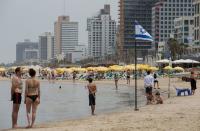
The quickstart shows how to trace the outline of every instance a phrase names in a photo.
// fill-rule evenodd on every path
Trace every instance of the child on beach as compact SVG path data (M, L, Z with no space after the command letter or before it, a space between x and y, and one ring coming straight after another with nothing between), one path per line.
M161 96L160 97L160 92L158 90L155 94L155 104L163 104L163 100Z
M89 93L89 106L91 106L91 114L94 115L96 115L94 113L95 109L96 101L95 103L96 96L97 95L95 95L97 91L96 85L97 84L93 83L93 79L91 78L88 79L89 83L87 86Z

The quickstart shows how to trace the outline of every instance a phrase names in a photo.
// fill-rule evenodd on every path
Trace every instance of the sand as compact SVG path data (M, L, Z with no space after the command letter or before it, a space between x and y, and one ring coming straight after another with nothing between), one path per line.
M171 80L171 98L164 101L164 104L160 105L148 105L140 108L139 111L134 111L134 108L125 108L124 111L107 114L92 116L88 118L77 120L68 120L61 122L54 122L46 124L37 125L32 129L27 130L30 131L200 131L200 91L197 90L195 95L191 96L187 96L175 97L175 90L173 87L173 85L185 87L189 87L189 83L184 83L179 80ZM162 90L167 90L168 84L168 79L163 77L160 81ZM112 84L114 81L102 81L96 83L104 83L104 84L108 83ZM138 84L141 88L144 81L139 79ZM120 84L125 84L125 81L120 81ZM25 129L18 129L14 131L20 131ZM135 83L132 81L132 86Z

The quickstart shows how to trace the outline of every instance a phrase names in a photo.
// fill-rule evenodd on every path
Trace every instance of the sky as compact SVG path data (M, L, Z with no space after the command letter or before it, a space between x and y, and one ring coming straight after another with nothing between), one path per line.
M0 0L0 43L1 47L0 48L0 63L10 63L15 61L16 57L16 46L17 42L21 42L25 39L29 39L32 41L38 41L38 36L45 32L54 32L54 23L57 19L57 17L64 14L70 16L71 21L75 21L79 22L79 44L87 44L87 33L86 28L87 24L86 22L88 17L94 16L98 11L104 7L104 4L111 4L111 13L112 19L118 21L118 0ZM64 2L66 6L64 8Z

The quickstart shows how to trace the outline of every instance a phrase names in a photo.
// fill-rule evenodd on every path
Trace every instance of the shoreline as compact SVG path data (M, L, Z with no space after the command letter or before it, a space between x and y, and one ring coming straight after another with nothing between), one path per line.
M171 98L164 100L164 104L160 105L148 105L141 107L139 111L134 111L134 107L125 107L123 110L125 111L115 111L110 113L106 113L95 116L86 117L79 119L68 120L52 122L42 123L37 125L33 128L28 130L33 131L58 131L56 130L63 131L133 131L131 130L138 131L169 131L167 130L174 131L178 130L185 131L199 131L200 129L199 122L200 124L200 105L199 101L200 97L200 93L198 88L196 94L193 96L178 97L174 97L175 90L171 90L173 94ZM167 90L167 86L168 82L166 78L158 79L162 83L161 90ZM100 84L113 84L114 86L114 81L110 80L108 81L95 81L95 83ZM124 85L126 81L121 81L119 85ZM139 79L139 86L141 86L143 81ZM187 86L185 82L180 82L180 84ZM24 128L16 129L14 130L19 131L24 129ZM134 83L132 79L131 88ZM80 83L87 83L83 81ZM5 129L8 130L13 130L11 129Z

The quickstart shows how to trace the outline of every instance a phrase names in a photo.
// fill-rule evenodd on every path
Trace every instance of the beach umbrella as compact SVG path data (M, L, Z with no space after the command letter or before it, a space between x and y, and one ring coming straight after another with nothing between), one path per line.
M124 67L124 71L130 70L131 71L135 70L135 65L127 65L125 66Z
M172 70L174 69L170 66L167 66L162 69L166 70Z
M96 71L101 72L107 72L108 70L108 68L106 67L96 67Z
M113 71L123 71L123 66L115 65L111 66L108 68L108 70Z
M174 70L178 71L182 71L183 73L184 69L181 67L177 67L179 66L175 67L174 66Z
M149 70L156 71L160 69L156 67L149 67Z
M164 59L156 61L156 63L161 63L162 64L169 63L169 60L167 59Z
M7 70L5 68L1 67L0 70L0 72L5 72Z
M185 63L197 64L200 63L200 62L199 62L195 60L187 59L186 58Z

